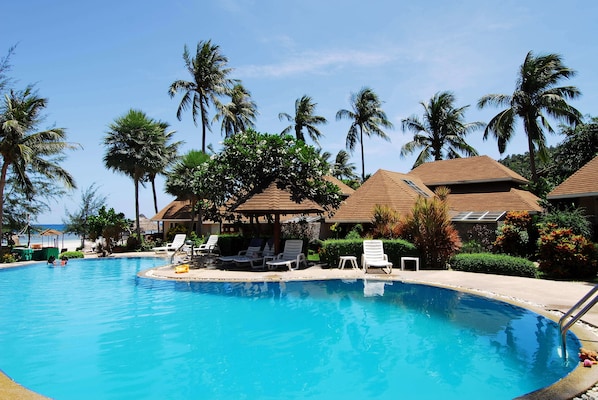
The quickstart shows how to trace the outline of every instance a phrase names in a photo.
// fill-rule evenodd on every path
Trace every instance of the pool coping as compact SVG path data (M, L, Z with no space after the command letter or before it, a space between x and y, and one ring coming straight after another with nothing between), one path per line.
M496 275L468 273L455 271L404 271L394 269L392 274L372 273L365 274L360 270L332 268L328 269L317 266L295 271L229 271L217 269L191 269L189 273L175 274L173 265L163 265L138 272L139 277L151 279L181 281L226 282L274 282L337 279L364 279L398 281L406 283L421 284L456 290L506 302L528 309L557 322L561 315L588 291L588 284L581 282L558 282ZM516 398L522 400L537 400L549 398L556 400L570 400L586 392L598 383L598 365L591 368L584 367L580 364L565 377L552 385ZM598 310L594 310L570 329L579 339L583 347L598 352ZM50 398L32 391L14 381L0 370L0 398L20 400L41 400ZM114 255L118 257L164 257L151 253L137 252ZM15 263L9 266L20 267L40 261ZM559 296L559 303L555 305L554 300Z

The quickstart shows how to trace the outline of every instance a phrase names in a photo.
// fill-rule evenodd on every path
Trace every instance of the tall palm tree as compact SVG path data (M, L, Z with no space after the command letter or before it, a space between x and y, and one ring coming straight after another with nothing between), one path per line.
M344 109L339 110L336 115L337 120L345 118L353 120L348 132L346 140L346 146L352 152L357 142L360 142L361 148L362 174L362 182L365 181L364 147L363 138L364 134L369 137L375 135L389 141L391 140L381 128L391 129L393 125L388 119L385 112L381 108L382 103L376 94L372 89L366 87L356 93L352 93L351 98L352 111Z
M141 239L139 216L139 187L147 178L148 174L156 169L154 161L163 155L164 142L155 138L156 132L163 132L168 125L160 121L155 121L140 110L131 109L124 115L115 119L113 123L109 125L109 130L104 138L104 143L106 150L103 160L107 168L124 174L130 177L134 182L135 198L136 228L137 237Z
M169 94L172 99L179 91L184 93L177 110L177 118L181 120L182 112L190 108L195 125L197 126L197 115L200 114L202 129L202 151L205 152L206 130L211 130L208 112L210 105L214 105L218 110L221 106L218 96L228 94L234 81L228 78L231 69L226 67L228 60L225 56L221 54L219 46L212 44L210 40L198 42L195 54L192 58L185 44L183 58L187 69L192 78L190 81L178 80L172 83L169 89Z
M332 175L339 179L345 178L346 179L353 180L358 179L358 175L354 172L356 168L354 164L349 162L351 156L344 150L340 150L335 157L335 161L332 167Z
M147 171L147 180L151 183L154 206L154 210L157 215L158 211L157 196L155 181L156 176L161 174L165 175L168 168L178 160L178 149L182 143L181 141L169 143L176 131L167 131L169 125L164 122L156 122L153 134L148 134L148 146L155 150L155 154L153 158L148 160L149 164ZM159 222L157 222L158 226L159 229Z
M62 181L67 188L76 188L75 180L67 171L60 167L59 163L63 158L64 150L78 148L76 144L66 142L66 131L62 128L54 128L38 132L33 132L41 121L42 117L41 113L47 105L47 99L39 97L30 86L23 91L10 90L5 96L0 109L0 195L2 199L0 203L0 237L2 237L2 222L4 218L4 210L5 190L9 173L16 185L18 185L29 200L40 194L30 175L32 173L54 181Z
M305 128L310 138L319 146L318 140L323 134L317 129L316 125L325 124L327 123L327 119L321 116L315 115L316 104L310 96L305 95L295 101L295 116L293 117L286 113L279 113L279 120L288 119L286 120L294 123L285 128L281 133L281 135L288 134L294 128L296 139L305 142L305 136L302 130Z
M408 130L414 132L414 138L402 147L400 155L403 157L421 148L421 152L414 163L413 168L431 159L436 160L459 158L461 153L470 156L478 155L477 151L465 142L464 137L473 130L481 128L484 124L480 122L464 123L464 113L469 106L454 108L455 96L447 91L437 93L430 99L428 103L420 102L424 109L423 120L414 115L402 120L402 131Z
M508 107L490 120L485 129L483 137L485 141L490 133L498 140L498 148L501 154L505 152L507 144L514 134L516 117L521 118L527 138L530 157L530 170L534 183L538 181L535 158L536 151L540 159L545 161L547 157L545 136L542 128L555 133L546 116L575 125L581 121L581 113L576 109L567 103L567 99L576 99L581 93L575 86L555 86L563 79L567 79L575 75L575 71L566 67L563 63L560 55L556 54L539 55L535 56L530 50L527 54L523 63L520 67L518 79L515 90L512 95L498 94L490 94L483 97L478 101L478 107L483 109L486 105L503 106Z
M253 128L258 113L256 103L251 100L250 92L246 90L242 84L238 83L232 89L230 93L231 100L228 104L223 104L221 108L215 116L213 121L222 120L221 130L225 135L225 137L230 137L236 133L243 132L248 128Z

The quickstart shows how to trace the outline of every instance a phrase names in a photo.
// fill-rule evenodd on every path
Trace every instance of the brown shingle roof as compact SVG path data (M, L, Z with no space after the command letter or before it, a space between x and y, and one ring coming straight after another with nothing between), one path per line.
M598 196L598 155L590 161L550 192L547 197L549 199L553 199L577 197Z
M542 212L542 207L538 204L539 198L530 192L523 190L512 188L508 191L477 193L449 194L448 199L449 209L454 212L473 211L488 211L492 212L515 211Z
M181 220L185 220L190 221L191 209L191 205L190 201L186 200L174 200L161 210L157 214L150 219L156 221Z
M347 197L354 193L355 191L354 189L344 183L340 180L335 177L328 175L327 175L322 178L338 186L343 196Z
M350 223L357 223L370 222L373 217L373 210L376 205L386 205L396 210L401 214L408 213L413 206L419 194L418 191L404 181L411 181L424 193L431 197L435 195L426 187L417 176L410 175L384 170L379 170L373 175L346 200L341 205L332 218L328 219L329 222Z
M525 178L491 158L487 156L477 156L475 157L450 159L425 163L411 170L408 174L418 176L426 185L431 186L493 182L501 181L512 181L520 184L524 184L528 182Z
M323 213L324 209L319 205L313 201L306 199L299 203L292 200L289 192L278 188L274 182L263 191L254 195L234 210L236 212L247 214L269 214L273 213L286 214L315 213Z

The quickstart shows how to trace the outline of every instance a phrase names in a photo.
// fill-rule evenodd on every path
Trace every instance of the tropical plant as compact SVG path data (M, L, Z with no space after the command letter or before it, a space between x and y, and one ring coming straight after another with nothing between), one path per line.
M242 132L249 128L253 128L256 117L258 113L256 103L251 100L250 92L245 89L242 84L238 83L232 89L230 93L231 101L221 106L213 120L222 120L221 130L228 138L238 132Z
M372 234L372 238L382 238L391 239L398 238L397 232L397 228L400 222L400 214L392 208L386 205L380 205L378 204L374 207L372 225L373 225Z
M559 184L578 170L598 155L598 118L594 117L587 117L587 122L580 124L575 127L566 126L562 126L561 133L566 135L566 139L556 148L548 174L556 184Z
M550 223L543 226L540 230L540 235L538 251L539 264L538 269L551 277L570 279L591 279L595 278L598 271L598 261L596 255L596 250L595 245L583 236L574 234L572 230L568 228L560 228L555 225Z
M0 107L0 195L3 199L0 203L0 221L4 221L4 211L5 189L10 176L22 195L29 201L36 198L46 196L46 192L40 192L44 185L36 185L36 180L43 179L62 182L68 188L75 188L76 184L72 176L58 164L64 159L64 151L79 148L76 144L66 142L66 132L64 128L52 128L44 131L34 132L42 119L42 112L47 104L47 100L38 96L29 86L23 91L17 91L11 90L5 95L3 103ZM2 224L0 224L0 238L2 235Z
M467 156L474 156L478 155L477 151L465 141L465 136L472 131L483 127L483 122L476 122L468 123L464 122L464 113L469 106L454 108L455 98L451 92L438 92L430 99L428 103L420 102L424 110L422 121L415 115L402 120L402 131L408 130L414 133L413 140L403 146L400 153L401 157L411 154L417 150L422 149L412 167L414 168L427 161L459 158L461 153Z
M451 221L447 200L449 190L445 187L440 187L435 190L436 196L431 198L419 196L410 214L402 221L398 231L399 236L415 244L421 255L423 264L429 268L446 268L449 260L461 247L461 242L458 234Z
M365 179L364 145L363 138L364 134L369 137L375 135L389 141L391 140L381 128L386 128L390 129L394 126L388 119L385 112L381 108L382 104L377 95L372 89L366 87L361 89L359 92L351 94L351 101L352 110L342 109L337 112L336 116L336 120L349 119L353 121L349 129L346 140L346 148L353 151L357 142L359 142L361 147L362 183Z
M203 152L195 150L191 150L182 157L174 166L171 172L167 174L167 178L165 186L165 192L175 196L180 200L189 200L191 204L191 227L195 223L196 210L198 210L198 218L197 231L201 235L203 215L202 214L204 198L210 196L211 188L205 185L208 181L204 179L209 169L210 156Z
M559 209L554 207L550 207L541 215L538 225L542 226L547 224L551 224L559 228L566 228L571 230L573 234L583 236L588 239L592 239L592 225L585 215L585 210L582 208L576 208L571 206L563 209Z
M355 180L358 179L358 175L354 172L356 168L354 164L349 162L351 156L344 150L340 150L337 154L334 162L332 168L331 175L339 179Z
M497 253L501 253L513 256L522 257L528 257L532 255L534 251L533 229L532 218L527 211L518 212L512 211L506 214L504 222L497 228L497 237L493 244L493 251Z
M484 131L484 141L491 134L498 140L498 148L501 154L506 151L506 146L513 136L515 131L515 117L522 119L525 132L527 136L528 148L530 156L530 169L533 182L537 182L536 153L541 161L546 161L547 157L544 130L554 133L547 116L575 125L580 122L581 116L579 111L567 103L567 100L577 98L581 93L575 86L555 86L563 79L569 79L575 75L575 71L566 67L563 63L560 55L552 54L535 56L530 50L526 56L524 61L520 68L516 88L512 95L498 94L490 94L482 97L478 102L478 107L482 108L488 105L508 107L491 119Z
M321 116L315 115L316 104L310 96L305 95L295 101L295 116L293 117L286 113L278 113L279 120L285 119L294 123L284 129L281 133L281 135L285 135L289 133L294 129L296 139L298 140L305 141L304 128L310 137L319 147L319 143L318 139L322 136L321 132L317 129L316 125L327 124L327 119Z
M65 212L66 220L62 220L65 225L65 233L73 233L79 235L81 239L81 248L84 248L85 240L89 235L89 231L88 218L92 215L97 214L100 208L106 205L106 196L99 195L97 186L93 184L82 192L80 208L76 211L72 213L67 210Z
M101 237L103 237L105 241L105 250L109 253L111 253L114 247L122 237L123 233L127 231L131 221L125 218L124 213L117 213L113 208L107 209L102 205L96 214L88 216L89 238L94 241Z
M168 124L150 118L143 111L131 109L125 114L115 119L113 123L109 125L109 130L104 138L103 142L106 147L106 152L103 159L105 166L110 169L130 177L134 181L135 201L135 216L137 237L141 237L141 232L139 220L139 185L144 183L150 174L154 174L157 169L155 160L164 157L164 151L166 138L164 131Z
M212 44L211 40L198 42L195 55L192 57L186 45L184 47L183 57L187 70L191 76L191 81L177 80L172 83L169 89L169 94L172 99L179 91L184 93L177 110L177 117L180 121L184 110L191 109L194 123L197 127L197 115L200 115L202 127L202 153L206 148L206 131L211 129L209 122L209 111L210 105L214 105L217 109L223 108L217 96L228 94L234 81L228 78L231 69L226 67L228 60L225 56L221 54L219 46Z

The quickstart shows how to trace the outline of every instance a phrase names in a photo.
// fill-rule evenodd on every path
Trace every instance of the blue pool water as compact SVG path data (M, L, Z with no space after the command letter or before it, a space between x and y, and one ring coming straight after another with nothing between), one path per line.
M136 272L159 264L162 260L132 258L124 259L71 260L66 268L52 268L43 264L0 271L0 369L22 385L58 400L75 399L352 399L377 398L508 399L554 383L578 365L576 360L566 363L558 355L559 340L557 324L526 309L456 291L403 283L357 282L332 281L263 283L193 283L158 281L136 277ZM568 337L569 354L575 355L580 343L572 333Z

